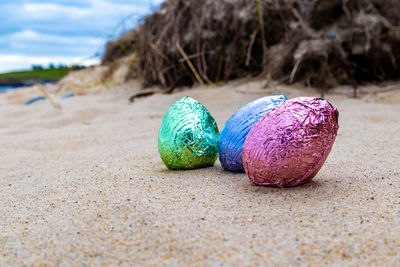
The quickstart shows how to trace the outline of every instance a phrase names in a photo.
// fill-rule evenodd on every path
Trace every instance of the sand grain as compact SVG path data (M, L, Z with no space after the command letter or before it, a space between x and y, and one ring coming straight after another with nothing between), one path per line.
M221 130L224 123L235 110L249 101L270 93L284 93L290 98L301 95L312 95L316 92L283 87L263 90L260 81L207 88L199 88L170 95L158 95L138 100L133 104L129 104L125 95L117 95L111 92L62 100L63 111L55 111L46 101L28 107L12 102L12 95L0 95L0 265L99 265L134 264L138 265L183 264L210 265L280 265L293 264L395 265L400 262L400 103L381 103L377 97L368 100L352 99L342 95L331 94L326 97L340 110L340 128L338 138L326 163L312 183L289 189L277 189L253 186L245 175L224 172L218 163L212 168L189 171L167 171L158 155L157 136L163 115L172 103L186 95L196 98L213 114ZM253 88L250 93L244 93L247 87Z

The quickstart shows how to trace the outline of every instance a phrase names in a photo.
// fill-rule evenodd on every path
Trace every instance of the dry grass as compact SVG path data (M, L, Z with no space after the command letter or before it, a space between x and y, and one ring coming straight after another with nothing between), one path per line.
M352 84L355 88L359 82L381 81L400 77L400 0L257 0L253 1L241 0L222 0L218 1L206 0L167 0L160 10L145 18L142 24L129 34L114 42L113 49L108 49L103 61L107 62L114 57L118 57L122 54L137 51L139 58L139 69L145 87L158 84L168 88L195 83L212 83L245 76L262 74L285 83L301 82L324 89L341 84ZM131 45L130 50L115 48L127 43Z

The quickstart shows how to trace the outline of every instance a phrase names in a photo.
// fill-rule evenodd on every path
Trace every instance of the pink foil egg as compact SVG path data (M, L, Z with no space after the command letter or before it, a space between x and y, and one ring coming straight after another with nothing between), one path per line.
M338 110L333 107L329 102L321 98L311 97L299 97L288 101L275 108L259 120L250 131L245 141L243 148L243 162L245 170L252 182L258 185L278 187L290 187L302 184L311 180L316 175L323 165L327 158L331 150L337 134L338 128Z

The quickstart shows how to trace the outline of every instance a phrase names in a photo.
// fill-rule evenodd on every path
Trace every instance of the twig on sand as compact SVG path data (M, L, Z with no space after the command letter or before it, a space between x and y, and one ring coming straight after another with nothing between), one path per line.
M135 94L130 97L130 101L131 103L135 101L137 98L141 98L151 96L157 93L161 93L159 92L161 91L153 89L149 89ZM171 94L174 90L182 81L184 77L186 76L182 75L174 81L174 82L169 88L162 92L164 94Z
M50 102L53 107L57 110L62 110L62 108L60 104L55 102L51 96L50 96L46 90L44 90L43 86L39 84L36 84L36 88L42 93L46 96L47 100L48 98Z
M184 58L189 67L200 84L200 85L204 85L204 83L202 79L201 78L193 65L190 60L188 56L182 48L179 43L180 42L176 42L176 46L178 50Z
M181 75L180 77L176 79L172 85L167 89L162 91L155 89L150 89L139 92L135 94L130 97L130 102L133 103L137 98L141 98L151 96L158 93L167 94L171 94L178 85L182 82L185 77L185 75Z
M156 91L154 90L150 90L146 91L140 92L130 97L130 102L134 102L136 98L140 98L150 96L156 93Z

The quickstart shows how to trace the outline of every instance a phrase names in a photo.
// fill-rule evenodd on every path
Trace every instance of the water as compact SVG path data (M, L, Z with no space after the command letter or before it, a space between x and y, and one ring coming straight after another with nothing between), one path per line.
M16 88L12 86L6 86L0 85L0 93L3 92L10 90L12 90Z

